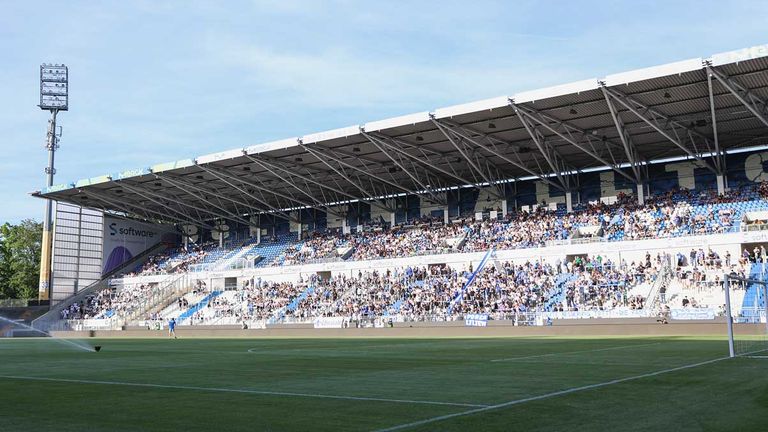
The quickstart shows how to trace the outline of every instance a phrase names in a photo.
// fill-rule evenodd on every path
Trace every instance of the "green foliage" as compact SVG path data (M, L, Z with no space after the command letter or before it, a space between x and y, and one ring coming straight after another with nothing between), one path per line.
M39 280L42 233L42 224L28 218L16 225L6 223L0 226L0 298L18 298L25 299L37 297Z

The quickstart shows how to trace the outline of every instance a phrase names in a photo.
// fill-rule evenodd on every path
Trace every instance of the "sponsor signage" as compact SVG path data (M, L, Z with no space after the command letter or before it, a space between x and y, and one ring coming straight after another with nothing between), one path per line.
M618 309L614 310L597 310L575 311L551 312L546 312L542 313L543 318L560 319L580 319L603 318L641 318L655 316L654 311L647 310Z
M157 244L166 236L174 236L164 226L154 225L126 219L104 216L103 270L104 274L108 272Z
M314 320L313 324L315 328L343 328L344 322L348 322L347 317L319 317Z
M464 318L466 326L485 327L487 326L488 318L488 314L467 314Z
M715 320L715 310L711 308L679 308L677 309L671 309L670 312L671 319L676 320Z

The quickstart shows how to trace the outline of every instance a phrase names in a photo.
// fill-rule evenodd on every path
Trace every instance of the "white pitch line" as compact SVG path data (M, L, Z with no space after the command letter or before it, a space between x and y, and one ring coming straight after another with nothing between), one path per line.
M375 432L392 432L441 421L454 418L495 410L525 403L569 394L587 390L599 388L626 382L660 375L710 364L731 358L729 357L722 357L714 359L682 366L657 371L613 380L600 383L592 384L558 391L536 396L514 400L502 403L451 414L443 415L413 422L398 425L383 429L380 429Z
M299 397L329 399L398 403L417 404L451 406L474 407L487 407L488 405L480 404L460 403L436 401L379 398L373 397L363 397L336 395L270 391L243 389L219 388L143 383L122 382L110 381L86 380L59 378L24 376L0 375L0 378L22 380L57 382L88 384L126 386L152 388L175 389L233 393L279 396Z
M653 343L628 345L596 349L565 352L559 352L526 356L505 358L490 360L492 362L502 362L537 358L541 358L562 355L585 353L589 353L615 350L628 349L630 348L657 345L661 344L661 342L657 342Z

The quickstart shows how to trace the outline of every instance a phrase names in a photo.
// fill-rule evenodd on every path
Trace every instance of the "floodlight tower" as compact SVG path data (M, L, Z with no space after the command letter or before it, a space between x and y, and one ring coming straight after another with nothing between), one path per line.
M57 128L57 117L58 111L68 111L68 67L62 64L44 64L40 65L40 102L39 107L43 110L50 111L51 117L48 122L46 145L48 152L48 165L45 171L47 178L47 187L52 187L55 173L54 160L55 154L61 134L61 127ZM48 199L46 203L42 242L39 291L38 300L49 300L49 294L52 287L52 245L53 241L52 230L52 200Z

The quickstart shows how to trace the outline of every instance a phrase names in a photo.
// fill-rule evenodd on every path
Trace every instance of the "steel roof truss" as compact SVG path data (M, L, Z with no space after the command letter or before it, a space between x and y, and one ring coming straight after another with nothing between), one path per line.
M546 143L545 138L535 126L536 125L531 124L527 118L520 114L518 109L515 107L515 111L518 115L519 119L525 128L530 137L537 147L564 190L570 190L569 182L561 173L563 168L559 166L558 160L555 159L555 155L550 153L551 148Z
M635 176L635 183L639 184L643 183L644 178L639 167L640 163L638 158L637 149L633 143L631 136L627 130L612 100L604 85L601 89L608 107L614 124L618 133L631 168Z
M121 186L132 191L138 195L156 204L162 208L177 214L188 220L205 220L200 213L201 209L205 213L217 216L217 214L187 204L183 204L184 207L191 208L197 216L196 218L185 212L173 207L162 201L158 200L158 198L176 203L180 208L182 205L179 201L160 195L155 192L146 190L146 188L142 188L137 185L128 184L124 179L117 182L119 182Z
M740 102L756 117L765 125L768 126L768 117L765 112L768 111L768 103L753 92L747 87L743 85L735 79L709 65L706 66L709 75L714 76L726 90L727 90Z
M297 222L299 221L288 214L268 202L262 191L265 191L269 193L276 194L276 192L269 190L269 189L230 173L225 170L214 168L211 166L205 166L199 165L200 168L213 175L252 199L264 205L269 210L263 209L259 210L262 212L268 212L270 211L281 216L287 220ZM261 197L254 195L254 193L246 189L244 189L230 182L226 178L230 179L244 185L259 191ZM296 205L294 200L294 206Z
M287 178L282 175L277 173L269 164L263 164L256 162L275 176L282 179L287 184L309 198L313 203L313 204L294 198L296 201L301 203L305 206L325 211L328 213L338 217L343 216L323 203L326 202L330 202L325 194L324 188L320 188L320 192L323 197L324 202L319 200L311 193L307 191L310 190L309 183L305 177L290 171L279 168L288 176ZM306 187L301 187L294 182L293 175L304 181Z
M313 184L317 186L322 190L326 189L349 199L359 199L359 197L348 193L340 189L328 185L306 176L293 172L288 169L283 167L278 164L262 160L260 158L256 158L250 155L245 155L250 159L272 173L280 178L282 178L279 174L275 173L272 168L280 170L290 175L294 175L299 178L305 181ZM324 164L328 166L323 159L316 154L312 152L304 145L299 144L305 149L315 156ZM295 188L299 189L298 185L290 184ZM354 186L360 188L357 184L350 182ZM343 201L337 198L333 201ZM335 173L336 170L329 166Z
M484 181L488 184L492 195L498 199L505 199L491 175L490 170L487 171L481 168L473 156L477 154L474 149L468 146L468 150L472 152L472 156L466 152L465 141L461 136L454 135L445 127L433 118L432 121L435 125L467 162L473 168L474 172L481 176ZM489 169L488 165L486 165L485 169Z
M383 210L390 212L395 211L390 207L381 203L363 186L358 176L357 181L354 181L343 169L343 165L337 168L330 164L326 159L327 155L322 153L302 144L302 147L307 151L313 155L325 165L332 170L357 189L372 202L370 203L376 206ZM370 186L373 186L372 181ZM345 195L352 196L345 193ZM359 198L355 197L353 198L357 199Z
M678 128L691 133L691 137L695 135L708 141L707 137L697 131L662 113L658 110L648 106L614 89L610 89L603 85L602 88L606 96L611 98L627 109L683 151L692 158L697 160L702 166L718 174L720 173L701 157L701 152L699 152L694 141L692 143L694 151L685 146L679 136Z
M402 165L402 150L384 142L381 138L373 136L365 132L361 132L368 140L384 154L398 167L416 183L423 190L429 195L431 200L442 205L446 205L443 200L438 197L431 189L431 184L427 185L415 175L415 170L412 171ZM398 159L395 159L392 154L384 149L386 147L392 149L398 155ZM411 160L411 164L413 167L413 163Z
M394 179L389 180L364 169L355 166L343 160L339 155L354 157L354 156L328 149L324 149L321 160L324 158L334 161L342 166L355 171L369 178L371 185L376 181L400 190L400 191L417 195L428 200L432 200L433 196L424 194L401 185L395 182ZM385 192L382 196L394 194L384 187ZM367 169L368 167L362 158L357 158ZM377 162L377 164L384 165ZM359 180L359 175L357 177Z
M176 221L177 223L186 224L190 224L198 226L202 228L212 229L212 227L203 221L188 217L184 218L179 218L169 213L165 213L160 211L150 209L145 206L141 206L135 203L129 202L124 198L125 203L121 203L112 200L112 197L107 197L93 191L84 191L82 192L123 211L127 213L141 217L148 221L152 221L154 219L148 215L150 214L154 214L160 217L158 220L162 221L163 219ZM140 208L144 215L137 214L136 208ZM130 208L124 204L126 203L130 204Z
M134 188L140 187L147 193L155 196L195 210L199 212L203 212L215 216L215 218L223 218L225 219L230 216L234 216L237 220L240 218L228 211L221 213L214 211L208 208L200 207L191 204L182 200L159 193L155 191L149 190L140 185L134 184L132 186ZM185 188L170 180L166 177L163 177L159 174L155 174L155 176L166 180L176 188L190 195L194 196L198 199L208 204L212 207L218 208L215 204L203 198L196 193L191 192Z
M519 111L519 113L542 126L562 139L601 163L609 167L619 174L631 181L636 182L638 179L632 177L620 168L609 146L606 147L612 162L607 160L598 154L593 144L592 139L588 133L567 123L554 118L550 115L543 115L539 112L529 107L514 105ZM553 121L559 127L565 130L565 134L551 125L548 121ZM579 141L575 138L573 133L580 135L582 141ZM589 149L583 142L586 139Z
M531 169L523 163L516 151L514 154L518 159L518 161L513 160L499 151L496 147L496 144L501 144L519 149L519 146L512 144L488 134L483 133L470 127L461 125L444 119L434 120L449 128L455 134L463 138L495 156L535 177L548 184L558 189L563 190L562 186L554 182L544 175ZM485 144L475 138L478 136L488 142Z
M458 180L464 184L471 185L478 189L481 188L477 184L456 174L454 169L449 161L445 159L444 155L433 151L432 152L442 158L441 164L449 166L454 172L449 171L431 162L429 158L425 153L426 149L421 146L416 146L401 139L390 137L379 133L373 134L362 133L367 137L370 136L377 140L383 145L410 159L411 164L415 166L414 162L422 165L426 167L430 170L436 173L440 173ZM417 149L422 154L421 157L411 154L402 149L400 146L405 146Z
M216 191L211 189L202 187L189 182L177 177L173 177L165 174L158 173L154 175L160 179L162 179L186 193L196 197L210 206L225 213L219 216L226 219L226 215L233 220L249 225L249 221L240 215L247 213L236 208L238 204L247 207L251 207L248 204L223 195ZM231 202L235 207L235 213L223 205L222 199ZM209 199L209 195L217 199L218 204Z

